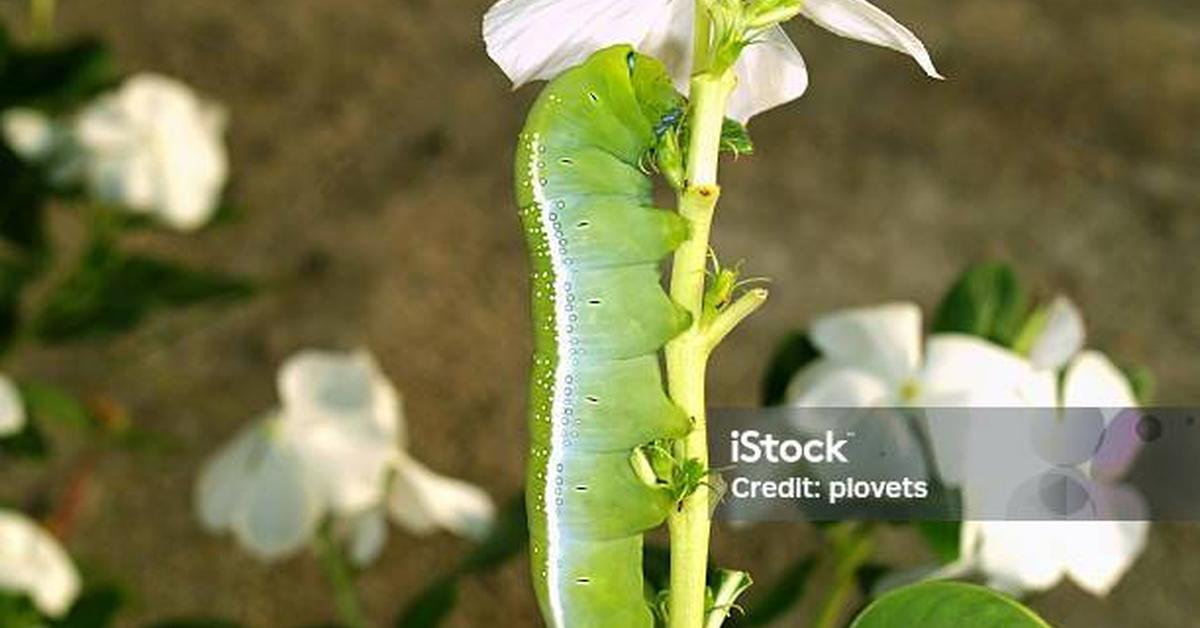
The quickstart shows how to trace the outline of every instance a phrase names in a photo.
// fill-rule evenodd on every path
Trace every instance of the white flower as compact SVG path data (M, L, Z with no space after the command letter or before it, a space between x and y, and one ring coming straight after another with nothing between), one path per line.
M1149 522L1136 520L1109 521L966 521L963 526L960 567L982 571L992 586L1013 592L1049 589L1066 576L1093 595L1106 595L1131 566L1145 546ZM1058 373L1046 370L1036 373L1020 391L1030 407L1050 408L1059 407L1126 408L1138 405L1127 380L1105 355L1092 351L1083 351L1070 360L1059 385ZM1119 499L1119 487L1108 490Z
M490 525L494 506L480 489L433 473L413 460L404 450L404 435L399 395L366 352L346 354L306 351L291 357L279 372L278 384L282 408L251 426L216 455L205 468L197 485L197 509L205 526L214 531L231 530L240 543L255 554L268 559L287 555L307 545L325 518L331 516L337 535L348 542L351 556L360 565L371 561L382 550L386 537L385 511L414 532L426 532L436 527L473 537Z
M24 515L14 511L0 509L0 589L27 595L41 613L51 617L62 617L72 605L80 592L80 578L67 553L53 537Z
M516 86L538 79L550 79L601 48L626 42L666 63L679 89L686 92L691 71L691 47L695 0L500 0L485 15L482 30L489 54ZM808 78L805 62L781 27L775 26L746 48L734 69L740 81L730 101L729 116L744 122L756 114L800 97L807 88ZM865 0L804 0L801 13L825 29L842 36L898 50L912 56L929 76L941 79L923 45L911 31Z
M847 310L822 317L813 323L809 337L823 356L800 372L789 386L788 397L792 405L815 407L858 407L1004 405L1020 382L1026 381L1031 372L1028 363L1018 355L977 337L960 334L935 334L927 339L922 352L921 312L917 305L909 303L894 303Z
M152 74L141 74L130 78L116 91L102 96L79 112L73 123L71 135L81 153L84 182L91 195L101 202L116 204L153 217L176 229L193 230L207 223L216 210L227 175L227 158L222 139L226 117L220 108L200 100L186 85L172 79Z
M0 127L3 131L4 139L18 156L30 161L39 161L49 157L61 140L61 131L51 119L37 110L21 108L15 108L4 112L0 117Z
M19 391L13 382L5 376L0 373L0 438L20 432L23 428L27 419L24 405Z

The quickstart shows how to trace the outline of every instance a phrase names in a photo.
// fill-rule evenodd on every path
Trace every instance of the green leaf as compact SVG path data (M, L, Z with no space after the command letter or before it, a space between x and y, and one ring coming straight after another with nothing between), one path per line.
M464 560L460 566L459 571L465 573L479 573L494 569L521 553L528 541L525 501L522 494L510 500L500 511L489 533L480 543Z
M32 107L52 112L64 112L79 106L100 92L116 83L118 76L110 53L102 43L93 39L82 39L51 48L8 49L6 54L0 57L0 109L17 106Z
M8 456L40 460L46 458L50 451L50 445L34 418L29 418L20 432L0 439L0 459Z
M450 614L457 602L458 592L457 577L452 576L440 580L424 590L418 597L414 599L397 619L394 625L398 628L432 628L440 625Z
M89 429L95 426L90 412L75 396L68 391L48 383L23 381L19 383L21 395L29 415L42 422L50 421L76 429Z
M0 626L7 628L45 628L45 624L35 607L26 595L0 590Z
M916 523L916 528L925 540L931 550L943 565L954 561L959 557L961 528L961 521L922 521Z
M78 268L54 290L41 311L36 314L33 327L39 338L48 342L60 342L82 338L109 335L130 329L155 309L180 307L208 301L229 300L245 297L253 291L250 283L218 272L188 269L145 256L126 254L105 243L92 247L85 255Z
M454 570L435 581L409 602L396 619L395 625L399 628L421 628L437 626L450 614L457 602L459 580L466 575L482 573L496 569L514 557L520 555L528 542L525 502L523 492L510 500L500 511L489 533L472 552L467 555Z
M970 268L954 283L938 308L934 318L933 329L935 333L957 332L978 336L992 341L1006 347L1012 347L1018 336L1029 309L1027 296L1019 284L1014 272L1007 264L997 262L977 265Z
M816 560L811 557L803 557L795 562L773 583L759 596L754 597L747 605L745 616L731 618L730 625L735 627L748 626L766 626L777 620L798 603L805 595Z
M1156 393L1157 383L1152 371L1148 367L1138 365L1122 366L1122 370L1129 382L1135 398L1139 405L1148 406L1153 403Z
M811 343L806 332L793 332L778 345L769 361L762 385L762 403L768 406L784 403L788 386L797 373L820 356L818 349Z
M123 592L114 585L94 585L85 589L65 617L49 622L50 628L106 628L112 625L125 600Z
M726 118L723 122L721 131L720 150L734 154L736 156L753 154L754 148L753 143L746 128L743 125L732 119Z
M850 628L1045 628L1050 626L1030 610L1014 600L982 587L958 582L927 582L897 589L883 596L867 607L852 624Z

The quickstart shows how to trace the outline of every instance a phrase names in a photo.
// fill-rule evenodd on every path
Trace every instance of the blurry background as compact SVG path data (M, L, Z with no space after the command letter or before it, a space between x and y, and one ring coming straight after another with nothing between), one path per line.
M518 491L522 478L526 363L530 351L524 247L510 191L512 141L536 88L514 94L483 51L478 29L485 1L404 0L227 2L110 0L62 3L59 34L95 33L111 44L123 69L175 75L229 108L237 222L184 240L145 233L136 245L263 279L267 289L241 304L160 315L119 341L19 352L7 368L118 398L143 427L165 434L177 445L168 451L100 457L70 545L79 560L128 584L136 599L128 626L152 616L218 614L263 627L297 625L332 616L328 591L307 557L268 567L200 529L191 508L191 484L202 460L247 420L275 403L273 372L284 357L301 347L371 348L405 395L413 449L431 468L484 485L499 501ZM900 54L843 41L800 21L791 30L811 69L811 92L801 100L753 120L757 155L726 164L714 243L725 262L745 258L748 274L773 277L772 300L717 353L710 377L713 405L755 404L766 355L783 334L829 309L905 298L930 308L967 262L1005 258L1045 297L1060 290L1077 300L1088 320L1091 344L1155 372L1162 405L1200 404L1200 5L1191 0L891 0L880 5L921 35L948 81L933 84ZM1200 611L1200 525L1156 525L1147 551L1109 599L1094 601L1068 584L1031 601L1053 624L1067 627L1190 626ZM379 563L362 577L368 608L380 618L389 616L466 550L466 543L447 535L418 539L397 532ZM452 626L539 625L523 561L466 582ZM715 534L718 563L749 570L766 583L815 537L802 525L774 525ZM51 475L17 473L0 491L37 482L58 488L78 471L69 455L59 457ZM24 28L24 4L5 0L0 15L14 33ZM902 537L884 547L901 562L920 558Z

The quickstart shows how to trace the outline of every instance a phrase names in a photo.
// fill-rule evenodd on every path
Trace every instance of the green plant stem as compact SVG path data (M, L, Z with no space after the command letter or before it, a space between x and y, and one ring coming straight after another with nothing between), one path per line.
M829 535L832 545L831 565L832 579L825 598L819 606L810 628L834 628L838 626L844 612L848 599L857 585L856 572L872 554L874 547L874 526L859 522L852 522L835 525Z
M680 460L696 459L706 467L708 458L705 413L705 374L710 347L702 319L709 231L719 192L716 180L721 131L726 104L736 82L732 72L727 70L715 75L706 73L693 77L691 88L690 133L685 186L679 196L679 211L691 224L690 238L675 251L670 288L671 298L692 315L692 326L670 342L666 348L668 391L673 401L692 418L692 432L676 443L675 456ZM710 525L709 489L702 485L683 499L668 519L671 544L671 569L668 621L669 628L698 628L704 625L706 579Z
M56 9L56 0L30 0L30 14L31 34L34 41L40 44L49 44L53 38Z
M333 590L337 611L342 622L349 628L369 628L370 624L363 611L353 580L353 576L337 541L334 537L331 524L325 523L314 542L314 554L323 574Z

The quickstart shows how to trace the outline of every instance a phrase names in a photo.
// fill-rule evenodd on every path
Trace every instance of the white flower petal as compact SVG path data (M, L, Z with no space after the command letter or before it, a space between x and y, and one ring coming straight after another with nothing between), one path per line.
M1111 409L1133 407L1137 405L1132 389L1126 377L1107 357L1097 351L1085 351L1077 356L1068 367L1063 383L1063 405L1067 407L1093 407Z
M996 588L1013 591L1045 590L1057 583L1066 572L1061 555L1062 528L1057 526L1063 522L1019 521L984 521L970 523L977 529L976 564Z
M368 511L352 518L350 522L350 539L348 551L349 558L357 567L364 567L374 562L382 552L386 544L388 532L385 514L381 508L373 508Z
M436 474L413 459L404 457L397 466L396 475L388 503L389 511L395 521L414 533L425 534L440 528L474 540L482 539L488 532L495 516L495 507L488 495L477 487L468 483Z
M402 432L399 394L380 371L372 356L364 351L347 353L306 350L290 356L279 371L278 386L285 412L290 421L331 421L369 432L368 436L396 442L402 441Z
M920 358L921 328L921 315L919 307L910 303L894 303L873 307L849 309L819 318L812 324L811 339L825 357L838 364L872 372L894 386L902 386L914 375Z
M886 384L875 374L865 371L841 366L826 359L820 359L809 365L796 376L788 387L787 398L790 405L808 407L848 408L857 407L869 407L884 404L891 392Z
M0 374L0 437L18 433L23 429L27 419L23 400L17 387L8 377Z
M926 345L926 360L921 374L920 393L925 402L953 397L966 400L970 406L1001 406L1024 405L1018 398L1019 386L1031 377L1032 371L1027 361L1015 353L977 337L961 334L938 334L930 337Z
M1047 306L1045 326L1029 351L1030 361L1039 369L1059 370L1084 347L1085 331L1082 315L1072 301L1066 297L1058 296Z
M693 62L692 58L693 30L695 11L695 2L688 0L668 0L666 9L660 12L657 20L640 41L634 42L639 52L652 56L664 64L671 76L676 89L681 93L688 94Z
M65 614L78 596L81 586L79 576L67 553L55 538L25 516L14 511L0 510L0 589L11 590L28 595L40 612L48 616L57 618Z
M311 540L322 514L320 496L310 480L301 454L295 447L289 424L281 420L271 426L270 445L254 472L246 477L242 504L232 523L234 533L243 546L264 559L273 559L285 556L301 548Z
M229 443L223 447L206 462L197 481L194 494L194 505L202 524L211 532L223 531L229 527L243 503L246 486L246 477L251 474L269 446L267 439L267 428L264 421L257 421L252 425L245 428Z
M865 0L805 0L801 5L801 13L825 29L844 37L893 49L911 56L931 78L943 78L936 69L924 45L912 32L881 10Z
M644 40L649 31L672 0L499 0L483 17L483 34L488 53L516 86L535 80L552 78L564 70L581 62L594 52L610 45L625 43L635 45Z
M1145 547L1149 525L1147 521L1086 521L1061 524L1070 527L1069 534L1062 534L1067 573L1081 588L1097 596L1107 595L1133 563Z
M15 108L4 112L0 118L0 126L3 132L4 138L16 154L24 159L35 161L45 158L53 151L60 139L60 133L53 122L44 114L33 109Z
M296 447L300 451L310 478L319 491L323 504L336 513L344 514L359 511L383 501L387 475L398 454L394 441L382 433L358 429L346 419L341 421L319 421L295 422L293 429L297 432Z
M781 27L775 26L745 48L735 66L738 84L730 99L728 111L730 117L744 123L757 114L798 98L804 94L808 85L808 74L804 59Z

